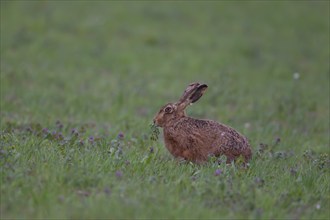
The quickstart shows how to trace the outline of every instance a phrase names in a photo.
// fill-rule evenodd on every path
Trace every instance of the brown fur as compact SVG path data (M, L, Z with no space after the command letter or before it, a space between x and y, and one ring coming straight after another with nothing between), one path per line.
M246 137L245 137L232 128L226 125L210 120L204 120L187 117L184 111L188 105L197 101L207 89L207 85L198 83L192 83L187 88L177 103L169 103L162 107L154 119L155 124L163 128L165 146L174 157L181 158L198 163L206 162L209 156L214 156L218 157L224 154L227 158L227 164L241 156L243 156L245 163L250 160L252 155L251 148Z

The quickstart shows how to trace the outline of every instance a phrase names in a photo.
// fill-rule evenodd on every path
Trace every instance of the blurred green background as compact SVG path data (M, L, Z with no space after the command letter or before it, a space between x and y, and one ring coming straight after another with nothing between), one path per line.
M255 151L261 142L271 143L279 136L283 142L278 149L299 152L309 149L321 153L329 152L329 1L7 1L1 0L1 105L1 131L13 125L18 126L38 122L44 127L52 127L58 119L68 128L87 123L95 125L97 130L90 131L90 135L97 135L101 130L113 137L122 131L126 137L140 139L148 134L150 121L161 106L168 102L177 100L189 83L197 81L207 83L209 88L201 100L187 110L190 116L213 119L232 126L248 137ZM163 155L167 153L160 141L158 145ZM2 192L8 189L10 182L5 182Z
M140 123L150 118L159 107L169 101L176 101L188 83L199 80L210 85L208 92L192 110L205 117L210 117L224 121L230 120L254 123L263 122L262 126L267 126L276 120L286 122L299 114L305 126L310 127L316 122L327 121L329 105L328 97L329 91L329 3L320 1L296 2L292 1L276 2L151 2L124 2L60 1L1 1L1 97L2 117L15 117L23 121L51 120L56 119L83 121L89 120L97 122L120 123L128 117ZM284 115L278 119L279 107L282 101ZM300 79L294 82L292 75L296 72L300 74ZM317 114L303 115L308 112L314 112ZM288 124L292 129L294 124Z

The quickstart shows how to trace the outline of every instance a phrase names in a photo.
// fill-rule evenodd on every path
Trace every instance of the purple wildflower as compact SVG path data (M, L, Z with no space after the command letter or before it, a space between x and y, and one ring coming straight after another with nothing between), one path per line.
M75 134L74 135L78 134L78 130L75 128L74 127L71 131L71 134Z
M60 140L63 140L64 138L64 137L61 132L59 134L58 132L58 137L56 137Z
M55 131L52 131L51 134L52 139L56 139L54 140L58 139L59 134Z
M49 132L48 128L43 128L42 131L43 133L48 134Z
M89 142L89 143L93 144L94 142L94 137L92 136L90 136L88 140Z
M117 137L119 138L117 139L123 139L124 137L124 133L122 132L120 132Z
M149 151L151 152L149 153L154 153L154 148L152 147L150 147Z
M217 169L214 173L215 176L218 176L222 174L222 170L221 169Z
M115 174L117 178L121 178L123 175L122 171L118 170L118 172L117 170Z

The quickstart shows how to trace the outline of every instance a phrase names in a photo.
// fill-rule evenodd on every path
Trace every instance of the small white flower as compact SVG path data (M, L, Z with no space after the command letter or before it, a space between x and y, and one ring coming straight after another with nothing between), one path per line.
M298 80L300 78L300 74L297 72L296 71L293 75L293 79Z
M320 203L317 203L315 206L315 208L319 210L321 207Z
M251 126L252 125L248 122L244 124L244 127L247 129L249 129Z

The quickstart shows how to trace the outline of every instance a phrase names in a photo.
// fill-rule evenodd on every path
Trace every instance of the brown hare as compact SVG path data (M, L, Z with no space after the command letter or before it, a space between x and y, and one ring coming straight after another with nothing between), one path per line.
M204 93L208 87L206 84L192 83L187 87L179 101L175 103L169 103L162 107L153 120L155 125L163 128L163 133L165 146L174 157L179 158L198 163L202 163L208 160L209 155L218 157L224 154L227 158L227 164L241 156L243 157L245 164L250 160L252 155L251 148L246 137L245 137L229 126L210 120L205 120L197 119L186 116L185 109L188 105L197 101Z

